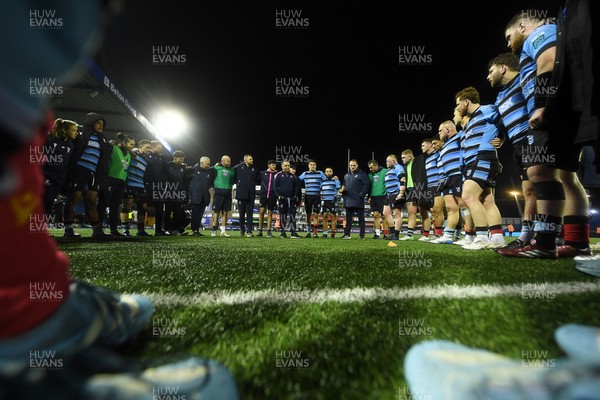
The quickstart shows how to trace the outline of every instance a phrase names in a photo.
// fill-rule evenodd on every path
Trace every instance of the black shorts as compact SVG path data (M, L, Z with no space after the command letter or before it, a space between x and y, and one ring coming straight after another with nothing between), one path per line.
M97 173L79 165L76 165L73 170L70 185L70 190L75 192L80 191L92 191L99 192L100 188L100 184L97 175Z
M441 192L438 190L439 186L438 184L438 186L434 186L428 187L427 188L424 192L424 194L423 199L419 202L419 206L422 206L427 208L431 210L434 206L435 198L441 196Z
M380 213L384 212L383 211L383 208L385 204L386 198L386 196L374 196L370 198L370 207L372 212L376 211Z
M435 197L442 196L442 189L445 183L441 180L439 180L438 183L432 186L428 186L427 189L427 191L433 192L433 196Z
M434 206L433 205L435 194L435 190L420 190L412 188L407 190L406 195L406 203L410 202L413 206L430 208Z
M405 199L406 203L410 203L416 205L416 204L418 201L417 191L413 188L406 188L405 197Z
M465 166L465 171L463 183L467 180L475 181L482 188L494 188L496 183L496 178L499 171L499 164L498 160L476 160L478 162Z
M213 201L212 210L216 212L227 212L231 211L232 203L232 196L230 192L226 194L219 194L215 193L213 197Z
M323 200L321 203L321 213L330 213L335 215L338 213L337 209L337 205L335 201L333 200Z
M397 195L399 194L387 194L385 198L384 205L389 207L392 209L396 209L401 210L407 201L403 198L396 200Z
M579 156L582 148L582 144L575 144L566 140L554 139L550 142L548 130L530 130L527 134L527 140L522 149L522 163L526 168L533 166L542 165L572 172L577 172L579 168Z
M462 191L462 186L463 182L462 175L454 175L447 178L446 179L441 192L442 196L451 195L457 197L461 197Z
M269 198L261 196L259 200L259 207L261 208L265 208L270 211L274 211L276 209L277 205L277 197L274 195Z
M320 211L320 206L321 200L320 195L305 195L304 206L305 204L305 209L307 214L311 214L316 213L317 215Z
M522 181L528 180L527 172L527 168L525 166L523 162L523 153L524 149L527 145L527 140L522 140L515 144L514 143L513 153L516 169L518 173L521 180Z

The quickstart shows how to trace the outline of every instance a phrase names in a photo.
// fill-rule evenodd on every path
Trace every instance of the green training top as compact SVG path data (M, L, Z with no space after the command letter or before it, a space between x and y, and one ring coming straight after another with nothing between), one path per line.
M125 181L127 177L127 173L131 160L131 154L128 152L124 155L120 147L115 145L113 148L109 165L109 176L118 179Z
M370 195L372 197L382 196L386 195L385 175L389 170L383 167L379 172L374 173L370 172L368 175L371 184Z
M214 182L214 189L223 189L228 190L232 189L234 181L234 168L226 168L220 165L213 166L217 173Z

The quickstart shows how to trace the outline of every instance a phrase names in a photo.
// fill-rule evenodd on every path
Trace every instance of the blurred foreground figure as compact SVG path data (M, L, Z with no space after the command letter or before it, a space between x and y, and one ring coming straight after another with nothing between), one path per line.
M40 154L53 118L44 101L44 96L34 95L39 90L44 91L43 77L61 85L72 76L81 58L90 53L99 42L98 32L108 14L99 2L23 0L11 0L3 9L0 33L5 37L0 48L4 62L0 64L0 134L3 144L0 148L0 219L5 225L0 234L0 397L20 399L151 399L167 386L189 399L202 398L238 399L235 383L226 368L215 361L192 357L173 364L146 369L121 358L110 349L128 342L147 325L155 309L149 299L136 295L125 295L72 280L68 272L69 260L57 247L44 228L30 221L43 221L43 176L41 167L30 161L30 153Z

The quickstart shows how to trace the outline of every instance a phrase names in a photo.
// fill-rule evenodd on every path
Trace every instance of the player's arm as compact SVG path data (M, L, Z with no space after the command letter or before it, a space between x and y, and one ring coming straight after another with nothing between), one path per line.
M502 118L498 109L496 105L492 105L492 111L487 120L490 124L494 125L496 129L491 136L493 137L489 142L490 145L496 149L500 148L504 142L507 136L508 132L502 120Z
M537 108L534 112L529 120L530 127L534 129L542 127L543 121L543 116L547 95L549 93L552 71L554 66L556 55L556 46L553 46L542 52L536 59L537 68L536 73L534 101Z

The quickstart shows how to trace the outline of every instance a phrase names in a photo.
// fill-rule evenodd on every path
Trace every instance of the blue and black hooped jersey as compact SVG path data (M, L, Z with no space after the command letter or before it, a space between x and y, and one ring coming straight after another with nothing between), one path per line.
M101 153L101 149L100 136L97 134L92 134L85 145L83 152L80 157L76 164L92 171L96 172L98 165L100 161Z
M298 178L304 182L305 190L305 195L319 195L321 192L321 184L326 178L325 174L321 171L317 171L313 172L309 171L304 171Z
M462 135L462 131L460 131L451 138L447 139L440 150L440 156L438 160L438 166L441 180L452 176L461 174L461 166L463 162L460 144Z
M435 151L426 156L425 161L425 167L427 183L427 187L433 187L438 185L440 180L440 175L438 163L439 158L440 154L438 151Z
M535 81L537 70L537 59L543 52L552 47L556 46L556 24L546 24L535 28L531 34L527 38L524 43L520 57L520 66L521 86L527 105L528 112L530 117L536 109L534 103Z
M526 101L520 85L520 76L518 73L499 93L496 99L495 103L501 116L502 122L506 129L508 137L511 141L513 145L516 145L526 138L526 133L529 129L529 125L528 121L529 117Z
M504 127L501 123L500 115L495 105L482 105L475 110L472 115L463 132L461 143L461 149L463 160L465 165L469 165L477 162L477 160L486 159L497 159L497 154L496 150L490 143L491 140L503 135L504 131Z
M398 163L394 165L394 167L389 169L385 175L384 179L386 188L386 192L388 195L399 194L401 184L400 180L406 175L404 168L401 164Z
M137 152L134 156L130 164L128 169L128 173L126 183L129 188L137 188L144 189L144 176L148 161L141 153Z
M321 186L321 200L328 201L334 201L337 194L341 186L339 179L334 179L334 177L328 178L326 177Z

